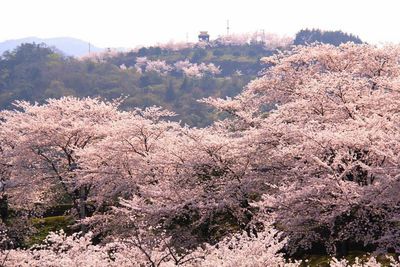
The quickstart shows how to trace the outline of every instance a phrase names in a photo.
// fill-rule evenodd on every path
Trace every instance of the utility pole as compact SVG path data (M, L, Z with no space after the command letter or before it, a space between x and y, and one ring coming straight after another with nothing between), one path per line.
M265 44L265 29L262 29L262 43Z

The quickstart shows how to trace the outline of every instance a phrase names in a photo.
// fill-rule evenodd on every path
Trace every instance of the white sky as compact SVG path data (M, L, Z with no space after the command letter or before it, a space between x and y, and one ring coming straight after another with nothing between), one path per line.
M319 28L327 30L341 30L356 34L366 41L372 43L392 42L400 44L400 0L394 0L280 0L130 0L0 0L0 41L31 36L35 36L44 38L69 36L85 40L101 47L133 47L143 44L148 45L171 40L185 41L187 32L190 40L194 41L199 30L208 30L212 39L226 32L226 19L230 21L231 32L235 33L248 32L263 29L267 32L271 32L291 36L303 28Z

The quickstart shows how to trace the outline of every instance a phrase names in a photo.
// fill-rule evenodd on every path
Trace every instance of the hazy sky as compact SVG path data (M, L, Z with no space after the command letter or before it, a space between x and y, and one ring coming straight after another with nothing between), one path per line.
M68 36L82 39L102 47L134 47L141 44L147 45L172 40L185 41L187 32L190 40L194 40L199 30L208 30L213 38L226 32L226 22L229 18L231 33L250 32L263 29L267 32L271 32L291 36L303 28L319 28L327 30L341 30L359 35L362 39L372 43L389 42L400 42L400 0L381 0L377 1L367 0L282 0L277 1L259 0L140 0L0 0L0 41L31 36L44 37L42 38Z

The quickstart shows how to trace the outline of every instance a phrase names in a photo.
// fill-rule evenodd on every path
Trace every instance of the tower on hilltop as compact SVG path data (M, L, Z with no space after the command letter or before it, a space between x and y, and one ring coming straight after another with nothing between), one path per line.
M208 31L200 31L200 34L198 36L199 41L201 42L201 41L205 42L209 42L210 38L210 34L209 36Z

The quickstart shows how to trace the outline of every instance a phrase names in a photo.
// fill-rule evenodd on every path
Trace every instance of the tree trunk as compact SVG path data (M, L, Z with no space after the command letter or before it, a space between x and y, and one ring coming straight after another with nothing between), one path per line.
M83 220L84 219L86 218L86 202L87 198L86 189L83 185L79 190L79 219ZM85 225L81 224L81 230L84 234L85 233L87 229L86 229Z

